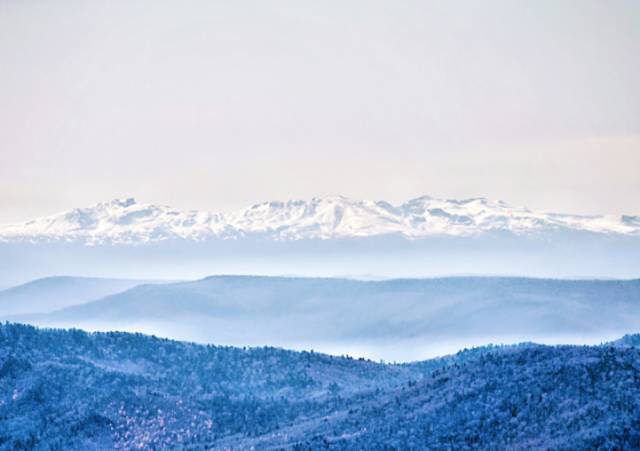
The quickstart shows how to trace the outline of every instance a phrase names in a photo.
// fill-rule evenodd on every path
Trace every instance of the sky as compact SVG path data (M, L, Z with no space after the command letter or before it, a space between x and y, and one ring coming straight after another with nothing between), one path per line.
M488 197L547 211L640 214L640 2L636 1L377 1L242 1L191 0L35 1L3 0L0 4L0 222L14 222L124 196L184 208L226 211L268 200L334 195L396 202L426 194L444 198Z

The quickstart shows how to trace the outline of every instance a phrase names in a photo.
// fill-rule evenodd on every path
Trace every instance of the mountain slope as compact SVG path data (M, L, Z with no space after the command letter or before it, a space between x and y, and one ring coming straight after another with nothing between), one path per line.
M95 301L39 316L20 316L14 320L50 327L76 327L93 330L118 330L141 331L171 338L236 345L270 345L294 348L318 349L332 353L349 352L374 358L418 359L455 350L470 344L525 341L556 342L598 342L640 329L640 280L616 281L563 280L491 277L464 277L370 281L336 279L236 276L216 276L192 282L142 286Z
M81 331L39 330L23 325L3 324L0 333L0 447L11 449L163 449L167 448L214 449L439 449L568 448L633 449L640 446L640 351L633 347L520 345L506 348L487 348L461 353L441 360L410 365L387 365L306 352L300 353L270 348L245 349L197 345L123 333L88 334Z
M531 345L513 350L497 350L467 364L455 364L436 370L428 377L332 414L324 421L311 421L285 428L278 434L263 434L257 438L224 439L217 449L278 449L287 448L312 449L326 447L333 449L376 449L381 448L408 449L637 449L640 445L640 402L637 397L640 392L640 354L637 349L620 350L606 347L547 347Z
M282 202L266 202L232 213L212 213L200 211L180 211L167 207L148 204L138 204L134 199L116 200L22 223L0 226L0 240L6 242L81 242L89 244L141 244L176 239L200 241L210 239L237 239L249 236L278 240L326 239L380 236L396 234L411 239L433 236L472 236L489 232L504 231L518 235L563 230L622 235L640 235L640 218L633 216L588 216L535 212L522 207L513 207L503 202L479 198L460 200L443 200L424 196L396 205L381 201L358 201L339 196Z
M27 326L6 324L0 328L0 447L19 448L99 449L166 448L214 442L217 438L236 434L251 435L272 430L310 414L327 414L338 407L347 405L347 400L405 383L421 373L406 367L395 367L313 353L299 353L270 348L247 349L197 345L123 333L89 334L79 331L40 331Z
M55 276L36 280L14 287L0 291L0 316L35 313L44 313L98 299L113 294L127 290L137 285L150 282L139 280L94 278L62 276Z

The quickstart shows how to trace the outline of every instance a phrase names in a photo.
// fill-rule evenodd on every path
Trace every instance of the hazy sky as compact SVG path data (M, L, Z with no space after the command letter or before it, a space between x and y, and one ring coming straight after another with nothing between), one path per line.
M350 197L396 201L424 194L448 198L484 196L545 210L585 213L640 213L640 1L374 1L170 1L156 0L88 1L2 0L0 4L0 222L11 222L126 195L183 208L228 210L265 200L342 194Z

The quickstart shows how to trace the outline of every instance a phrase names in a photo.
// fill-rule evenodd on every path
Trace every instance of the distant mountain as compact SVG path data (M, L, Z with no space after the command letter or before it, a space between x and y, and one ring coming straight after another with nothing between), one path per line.
M271 348L246 349L195 345L140 335L118 333L88 334L81 331L40 330L17 324L0 325L0 447L8 449L57 449L82 450L137 449L409 449L637 449L640 445L640 350L633 347L591 346L542 346L531 344L509 347L490 347L467 351L442 359L405 365L389 365L306 352L300 353Z
M397 235L410 239L417 239L433 236L470 236L499 231L522 235L561 230L571 230L595 233L640 236L640 216L589 216L536 212L523 207L514 207L503 202L479 198L459 200L443 200L424 196L396 205L383 201L360 201L338 196L281 202L266 202L232 213L213 213L201 211L181 211L169 207L138 203L133 199L115 200L17 224L0 226L0 240L7 242L80 242L88 244L142 244L175 239L200 241L212 239L239 239L250 236L273 240L327 239Z
M116 330L139 331L172 338L231 345L271 345L299 349L314 349L337 354L348 352L373 358L413 360L456 350L466 346L485 343L512 343L522 341L596 343L640 329L640 280L616 281L473 277L360 281L343 279L218 276L192 282L141 286L91 302L42 315L23 315L10 319L48 327L74 327L92 330Z
M358 201L339 196L306 201L268 202L232 213L214 213L176 210L168 207L136 203L133 199L117 200L19 224L0 226L0 287L55 274L71 274L91 277L192 280L211 274L247 274L315 276L335 277L347 274L372 274L375 278L426 277L464 274L477 275L499 275L568 278L635 278L640 276L640 223L636 216L583 216L542 213L485 199L445 200L423 197L395 205L386 202Z
M94 300L113 294L127 290L137 285L152 282L140 280L93 278L61 276L40 279L0 291L0 316L35 313L45 313Z

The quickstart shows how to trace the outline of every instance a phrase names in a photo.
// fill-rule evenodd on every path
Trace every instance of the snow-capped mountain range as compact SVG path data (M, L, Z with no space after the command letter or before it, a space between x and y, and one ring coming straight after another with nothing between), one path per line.
M0 225L0 242L83 242L87 244L142 244L174 239L194 240L231 239L252 236L275 240L323 239L377 236L391 234L401 235L409 239L417 239L433 236L472 236L494 231L507 231L519 236L557 230L575 230L601 234L640 235L640 216L587 216L538 212L483 198L456 200L444 200L425 196L409 200L399 205L383 201L363 201L337 196L282 202L265 202L235 212L223 213L200 211L182 211L170 207L136 202L134 198L114 200L22 223Z

